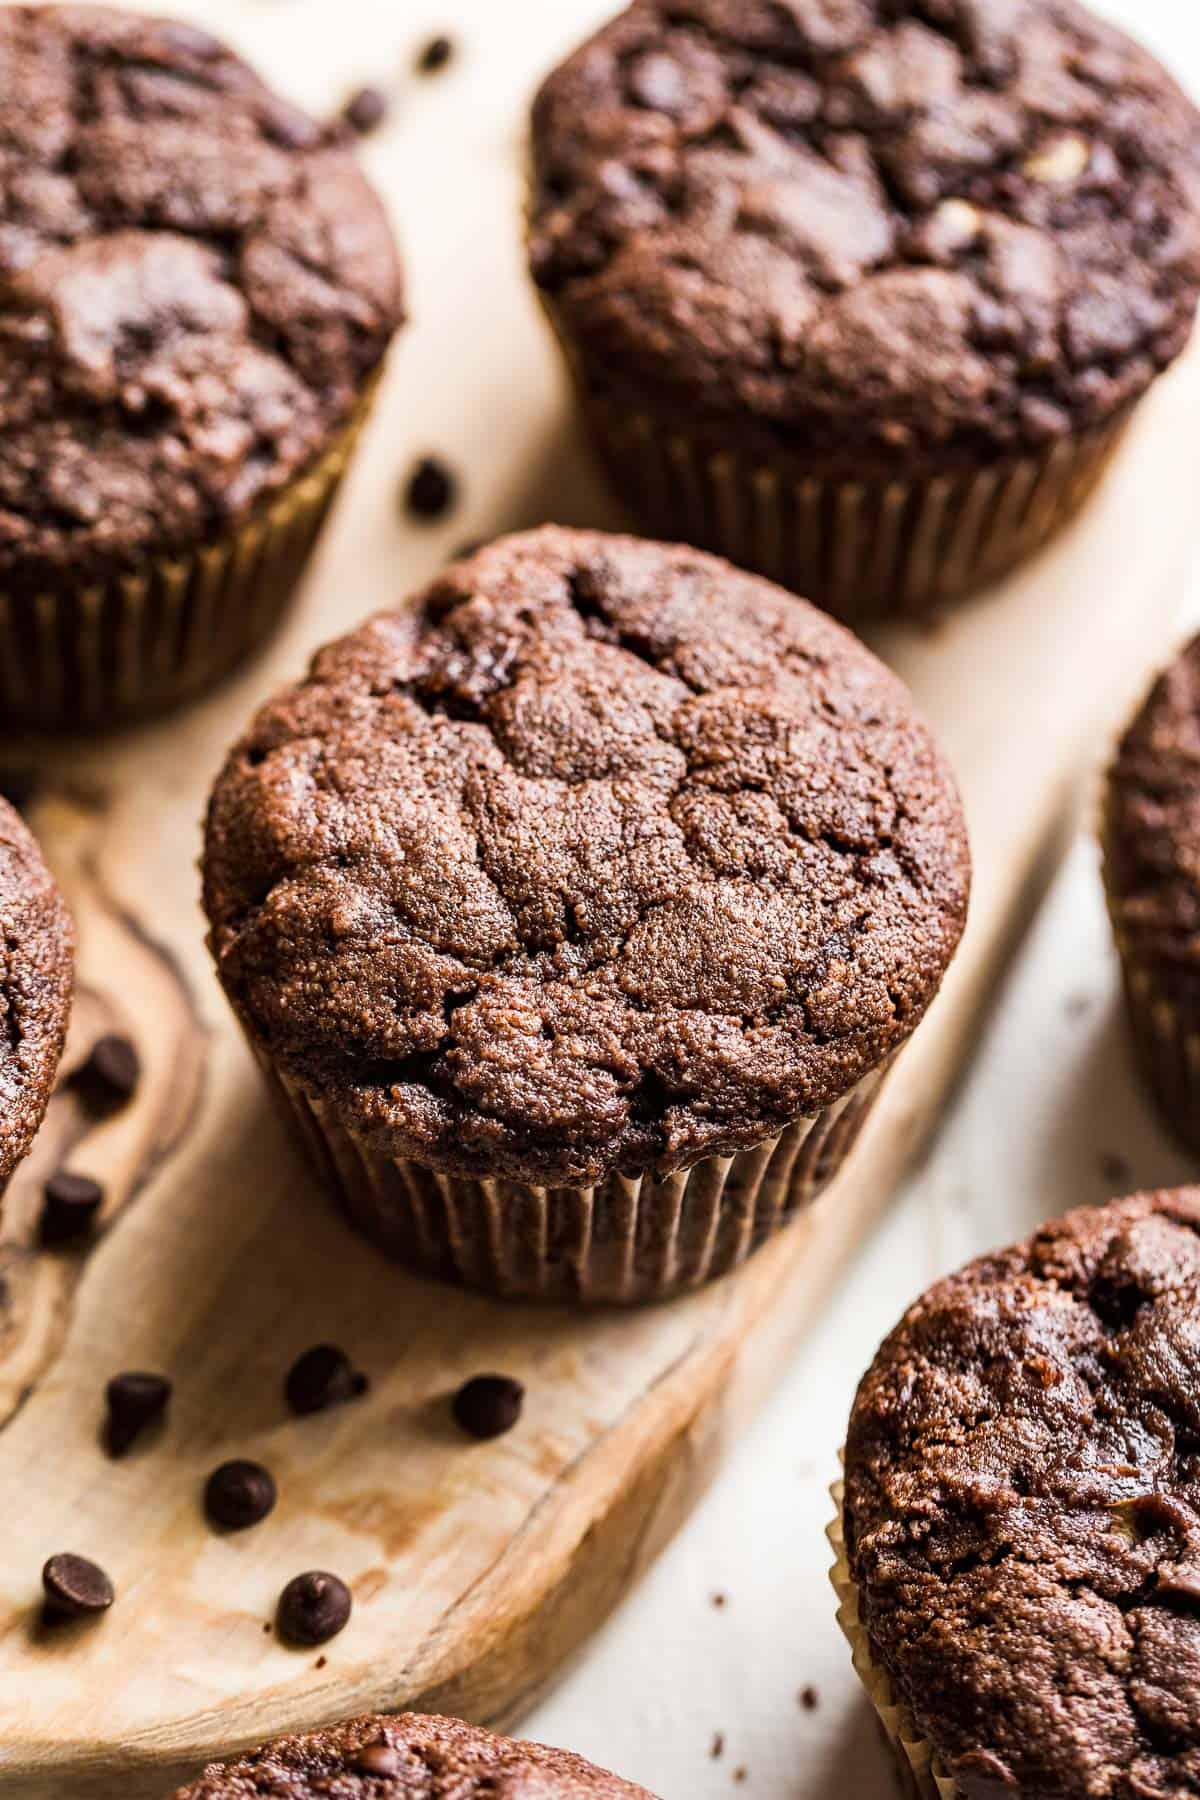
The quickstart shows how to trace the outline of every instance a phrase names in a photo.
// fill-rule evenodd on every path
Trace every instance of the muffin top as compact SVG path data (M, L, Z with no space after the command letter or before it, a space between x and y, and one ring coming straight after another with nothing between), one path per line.
M3 946L0 992L3 1026L0 1036L0 1192L29 1148L45 1113L64 1045L73 988L73 928L64 903L29 830L7 801L0 800L0 920Z
M618 1170L672 1169L751 1145L841 1097L911 1033L936 990L963 928L969 876L964 826L952 779L902 684L851 636L814 609L708 555L627 538L550 528L502 540L452 568L414 603L380 615L317 656L307 680L266 707L233 752L213 793L207 833L204 892L220 974L235 1005L271 1058L392 1154L445 1170L574 1184Z
M196 27L101 8L5 6L0 13L0 480L0 579L19 588L59 573L102 577L150 555L187 549L233 525L305 467L344 420L402 316L396 251L383 210L350 153L309 118L271 93L244 63Z
M548 79L534 108L533 272L585 356L590 380L636 406L643 393L690 425L736 419L740 442L890 469L1021 452L1117 415L1186 344L1200 290L1200 124L1193 106L1147 52L1070 0L638 0Z
M858 1391L846 1454L845 1523L850 1562L873 1647L968 1800L1010 1793L1061 1800L1163 1800L1200 1792L1200 1188L1144 1195L1068 1215L1014 1248L981 1259L929 1290L887 1339Z
M1106 880L1115 927L1125 949L1194 1021L1200 1022L1200 640L1196 638L1155 684L1122 741L1109 775L1104 825Z
M196 1783L178 1791L174 1800L379 1800L585 1800L651 1800L646 1791L599 1769L568 1752L500 1737L451 1718L408 1715L360 1718L327 1730L284 1738L236 1762L209 1767Z

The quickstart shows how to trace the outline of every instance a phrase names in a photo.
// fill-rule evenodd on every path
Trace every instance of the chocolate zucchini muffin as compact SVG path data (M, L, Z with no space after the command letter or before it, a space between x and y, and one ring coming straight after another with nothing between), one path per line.
M0 923L3 944L0 1001L4 1029L0 1035L0 1196L18 1163L24 1158L42 1121L54 1085L65 1039L73 990L74 931L68 912L30 831L7 801L0 800Z
M887 1067L931 1002L962 933L969 884L965 828L951 777L901 682L825 615L703 553L614 536L548 528L501 541L453 567L424 594L322 651L305 682L266 706L228 760L209 807L204 896L220 978L251 1042L334 1189L363 1230L406 1263L505 1294L626 1301L665 1295L730 1269L820 1189L843 1160Z
M402 307L397 255L383 210L347 148L271 91L221 43L192 26L85 5L0 8L0 276L0 724L97 726L169 705L228 670L267 634L287 603L335 492Z
M551 75L534 104L530 261L603 459L643 530L716 549L851 618L929 614L1003 573L1042 544L1090 494L1136 402L1188 341L1200 288L1200 120L1162 67L1124 35L1066 0L638 0Z
M1010 1249L982 1258L930 1289L886 1340L859 1389L850 1423L836 1582L857 1665L919 1795L936 1800L1171 1800L1200 1792L1200 1188L1143 1195L1071 1214Z
M651 1800L646 1791L598 1768L569 1752L504 1738L452 1718L407 1715L360 1718L323 1731L287 1737L232 1763L211 1765L196 1782L178 1791L173 1800L358 1800L566 1800Z
M1128 1016L1141 1070L1166 1119L1184 1142L1200 1152L1200 639L1195 639L1157 681L1122 740L1108 776L1102 824L1105 892L1122 966Z

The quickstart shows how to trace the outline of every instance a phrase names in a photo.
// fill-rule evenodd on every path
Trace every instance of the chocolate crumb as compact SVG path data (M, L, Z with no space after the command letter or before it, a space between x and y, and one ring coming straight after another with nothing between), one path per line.
M92 1178L60 1169L45 1184L43 1206L39 1224L39 1237L42 1245L56 1247L76 1242L91 1230L104 1199L104 1189Z
M733 1781L738 1784L743 1784L747 1781L748 1771L743 1765L733 1769L732 1776Z
M724 1753L725 1745L724 1733L718 1731L714 1733L711 1744L709 1754L711 1760L720 1760Z
M519 1421L523 1409L525 1389L520 1382L510 1377L496 1374L482 1374L466 1382L455 1395L452 1405L455 1420L464 1432L478 1440L490 1440L509 1432Z
M44 1565L42 1579L45 1601L44 1613L48 1622L92 1616L107 1610L113 1603L115 1594L112 1582L103 1569L89 1559L70 1553L53 1555Z
M70 1083L92 1110L102 1114L118 1110L132 1098L140 1081L141 1067L138 1052L131 1040L119 1034L107 1034L96 1041L86 1059L71 1075Z
M290 1370L285 1383L285 1397L289 1409L298 1416L311 1415L362 1396L368 1390L369 1381L366 1375L356 1370L343 1350L336 1345L317 1345L301 1355Z
M727 1595L721 1591L716 1591L711 1596L711 1604L716 1609L723 1609L727 1604Z
M280 1636L288 1643L299 1646L315 1646L328 1641L344 1629L351 1615L352 1597L349 1588L336 1576L324 1571L309 1571L295 1577L283 1588L278 1605L276 1623Z
M316 1660L314 1667L318 1670L324 1669L328 1663L328 1659L325 1655L321 1655Z
M443 34L439 34L431 39L422 47L416 59L416 68L419 73L427 75L441 71L453 60L455 53L455 44L450 36Z
M159 1374L141 1371L125 1371L114 1376L107 1384L105 1394L107 1413L104 1428L104 1443L109 1455L115 1459L124 1456L143 1432L163 1418L171 1397L172 1385L169 1379Z
M390 108L388 98L378 87L366 85L356 90L347 100L342 111L342 118L358 136L366 136L378 129L387 118Z
M404 505L411 516L426 522L433 522L442 519L453 505L457 494L457 481L449 467L434 456L424 456L417 461L410 474L405 488Z
M808 1684L800 1691L799 1700L802 1709L809 1712L816 1711L819 1705L819 1691L814 1685Z
M207 1517L214 1526L233 1531L246 1529L260 1522L270 1514L277 1502L277 1488L270 1471L259 1463L243 1459L233 1459L217 1467L208 1478L204 1492L204 1509Z

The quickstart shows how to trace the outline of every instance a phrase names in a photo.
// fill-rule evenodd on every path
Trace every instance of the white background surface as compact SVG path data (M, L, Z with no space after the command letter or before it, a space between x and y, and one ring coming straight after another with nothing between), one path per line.
M1193 1172L1161 1131L1134 1085L1117 1006L1116 979L1093 842L1086 832L1077 844L1029 941L999 994L982 1048L941 1138L830 1305L758 1423L737 1448L707 1501L565 1684L527 1723L527 1733L571 1746L673 1800L752 1792L776 1800L887 1800L896 1790L834 1620L823 1531L830 1513L828 1491L856 1381L903 1308L933 1278L987 1247L1011 1240L1047 1216L1136 1187L1186 1181ZM1110 0L1103 10L1141 35L1200 94L1200 18L1189 0ZM1200 619L1200 558L1189 592L1180 595L1180 635ZM802 1710L796 1695L808 1683L819 1691L816 1711ZM709 1756L715 1732L725 1735L722 1757Z
M824 1533L838 1453L855 1384L881 1337L928 1281L981 1249L1012 1239L1046 1216L1135 1187L1186 1180L1190 1170L1163 1135L1134 1086L1116 1004L1115 972L1091 839L1082 835L997 1002L985 1040L937 1144L826 1309L759 1422L735 1449L713 1491L652 1573L550 1699L524 1724L527 1734L576 1749L672 1800L704 1800L741 1791L781 1800L868 1800L893 1794L892 1779L835 1622ZM447 160L487 152L515 164L519 109L493 132L491 97L510 34L535 29L544 37L544 68L572 43L583 11L603 18L617 0L610 0L235 0L176 0L175 6L235 37L272 78L321 110L358 82L383 79L426 36L445 29L465 47L453 70L408 97L413 108L444 106L464 127L446 146ZM520 397L507 392L489 347L452 317L420 318L421 277L457 250L454 222L427 204L440 172L403 159L403 117L366 151L380 173L393 154L403 182L397 210L418 316L404 356L437 370L442 404L433 446L460 457L484 434L494 449L492 481L477 484L460 515L429 540L429 569L461 540L516 521L528 476ZM1110 0L1104 10L1136 30L1200 93L1200 17L1192 0ZM1197 500L1197 568L1190 593L1180 593L1180 636L1200 615L1200 493ZM504 280L520 279L513 184L512 250ZM810 1683L820 1696L816 1710L803 1710L797 1696ZM354 614L391 595L351 597ZM715 1733L723 1736L723 1755L711 1756Z

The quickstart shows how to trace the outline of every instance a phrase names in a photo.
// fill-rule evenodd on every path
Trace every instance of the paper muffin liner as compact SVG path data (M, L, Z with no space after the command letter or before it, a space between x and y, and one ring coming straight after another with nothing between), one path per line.
M831 1489L836 1513L826 1534L835 1558L829 1575L838 1600L837 1620L850 1647L853 1664L895 1758L904 1789L912 1800L967 1800L958 1784L945 1771L929 1741L922 1736L907 1705L898 1696L889 1677L874 1658L867 1631L860 1618L858 1587L851 1574L846 1551L843 1520L843 1485L840 1481Z
M854 628L897 620L931 622L956 603L1002 577L1039 550L1082 509L1098 485L1132 417L1132 406L1098 428L1063 439L1043 453L912 479L827 477L794 452L773 462L693 438L675 424L597 391L549 305L546 309L566 357L589 432L614 488L646 535L712 551L809 599Z
M614 1176L592 1187L542 1187L506 1178L453 1176L380 1154L331 1107L284 1074L249 1040L270 1088L318 1172L353 1225L388 1256L417 1272L507 1299L623 1305L659 1301L694 1289L735 1269L822 1192L849 1156L887 1071L881 1067L817 1117L796 1120L777 1136L733 1156L708 1158L672 1175Z
M165 710L208 687L242 661L270 636L287 608L330 509L372 405L377 382L373 381L329 450L237 531L199 548L193 556L154 559L143 570L87 587L28 596L0 593L0 730L16 727L94 730Z

